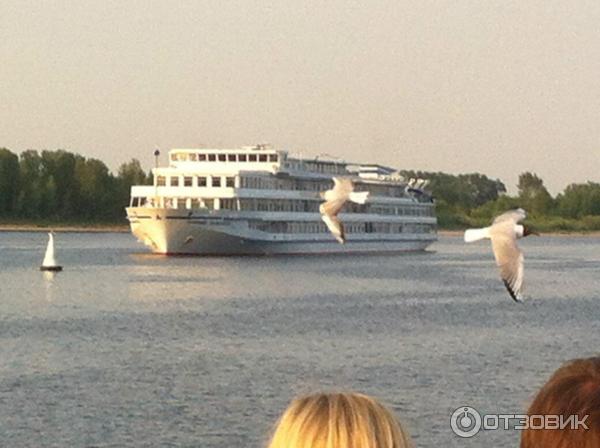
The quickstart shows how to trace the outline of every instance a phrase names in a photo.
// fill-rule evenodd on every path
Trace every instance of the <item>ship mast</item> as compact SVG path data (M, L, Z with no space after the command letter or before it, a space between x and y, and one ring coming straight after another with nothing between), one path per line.
M158 163L158 159L160 155L160 151L157 147L154 152L155 160L154 180L153 178L154 185L154 207L158 207L158 188L157 175Z

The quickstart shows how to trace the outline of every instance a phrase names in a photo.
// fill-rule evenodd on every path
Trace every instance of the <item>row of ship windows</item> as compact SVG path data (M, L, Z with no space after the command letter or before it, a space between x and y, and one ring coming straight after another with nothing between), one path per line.
M305 191L325 191L333 187L333 182L329 180L285 179L273 177L251 176L239 176L239 188ZM236 187L236 176L163 176L159 175L156 178L156 186L187 187ZM404 188L400 186L390 186L359 183L355 185L355 191L368 191L374 195L392 197L405 197Z
M399 234L402 233L435 233L435 225L429 224L397 223L365 222L359 223L344 223L344 229L347 234L376 233ZM291 233L295 234L300 233L330 233L325 224L321 222L290 222L274 221L270 222L258 221L249 221L249 228L270 233Z
M307 191L324 191L333 187L333 182L330 180L320 181L296 179L294 180L265 177L260 177L240 176L240 188L259 189L294 190ZM224 186L231 187L235 187L235 176L165 176L159 175L156 178L156 186L187 187L219 187Z
M245 153L241 154L235 153L189 153L171 153L170 157L172 161L210 162L264 162L277 163L279 159L277 154L249 154Z
M177 209L194 209L198 208L212 210L217 209L237 211L288 212L300 212L319 213L320 202L308 200L274 199L240 198L222 198L218 199L210 198L159 198L158 204L154 204L154 198L132 198L131 205L135 207L141 206L152 207L156 206ZM436 210L431 206L400 206L365 204L346 203L342 212L347 213L367 213L385 215L410 216L434 216Z
M240 163L250 162L275 163L279 162L279 154L227 153L214 153L176 152L170 154L170 159L175 162L179 161L188 162L186 161L197 162L223 162ZM316 172L336 174L343 174L348 173L344 164L338 164L300 161L296 160L290 160L290 162L285 163L284 167L299 170L307 170Z
M345 164L326 163L315 161L314 162L308 161L302 161L290 159L290 161L284 164L284 167L294 170L307 171L323 173L343 175L344 174L348 174Z
M156 179L156 186L167 186L167 178L168 180L168 186L175 187L183 186L186 187L221 187L223 186L233 188L235 187L235 176L172 176L168 177L159 175Z
M288 190L311 191L324 191L333 188L333 181L329 179L325 180L291 179L285 179L273 177L251 176L241 176L240 183L241 188L258 189Z
M325 191L333 187L333 181L328 179L324 180L300 179L285 179L274 177L252 176L241 176L240 183L241 188L264 189L287 190L314 191ZM368 191L373 195L393 197L406 197L405 191L403 186L395 185L383 185L360 183L355 183L354 187L355 191Z
M287 212L319 212L320 202L305 200L277 199L240 198L239 200L239 210L248 211L264 211ZM407 216L435 216L435 209L431 206L396 206L390 205L358 204L347 201L342 211L346 213L366 213L386 215ZM236 201L233 199L221 199L221 202L226 201Z

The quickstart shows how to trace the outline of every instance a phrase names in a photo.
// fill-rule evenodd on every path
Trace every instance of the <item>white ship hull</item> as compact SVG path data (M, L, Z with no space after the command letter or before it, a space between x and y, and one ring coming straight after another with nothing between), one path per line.
M130 221L132 233L155 253L167 255L250 255L307 254L355 253L387 253L424 250L437 239L435 233L390 235L373 234L349 235L346 244L339 244L331 234L279 234L267 233L249 229L243 218L192 214L185 210L176 210L141 208L127 208L128 217Z

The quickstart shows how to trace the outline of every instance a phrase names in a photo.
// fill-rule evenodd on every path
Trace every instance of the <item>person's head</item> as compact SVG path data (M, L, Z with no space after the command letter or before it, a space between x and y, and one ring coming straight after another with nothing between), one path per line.
M578 421L582 421L588 415L584 422L589 429L580 426L576 429L570 429L570 421L564 429L530 429L524 430L521 436L521 448L583 448L600 447L600 356L586 359L578 359L568 362L557 370L537 394L528 410L528 415L555 415L562 416L565 423L570 416L578 416ZM575 421L575 417L571 421Z
M371 397L356 393L319 393L294 399L278 422L269 444L269 448L407 448L412 446L409 436L390 410Z

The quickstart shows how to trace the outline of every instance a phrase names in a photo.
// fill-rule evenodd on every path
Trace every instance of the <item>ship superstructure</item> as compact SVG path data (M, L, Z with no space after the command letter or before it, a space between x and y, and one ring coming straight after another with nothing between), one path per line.
M394 169L374 164L355 164L329 159L292 157L285 151L272 149L268 144L234 149L174 149L169 152L169 165L153 169L154 185L132 187L130 205L126 210L133 234L156 253L170 254L225 255L354 252L386 252L424 249L436 239L436 220L434 202L428 194L410 193L405 181ZM345 244L339 244L328 231L319 214L319 205L323 200L320 193L333 187L332 177L347 177L353 180L355 191L370 191L367 204L347 203L339 217L344 224L347 240Z

